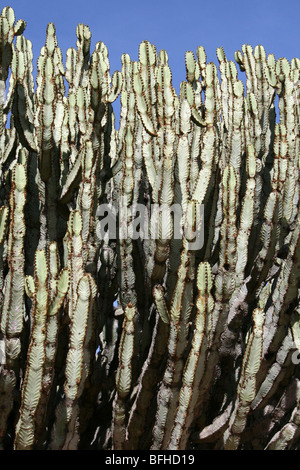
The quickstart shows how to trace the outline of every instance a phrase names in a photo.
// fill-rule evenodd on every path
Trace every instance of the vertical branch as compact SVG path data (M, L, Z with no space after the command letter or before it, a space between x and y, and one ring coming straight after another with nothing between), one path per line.
M113 449L118 450L124 449L125 442L127 437L126 434L126 398L130 392L132 375L131 366L134 344L134 319L136 312L136 310L133 304L129 303L125 309L125 316L122 328L122 332L120 340L118 359L119 358L118 368L116 375L116 391L117 391L113 406Z

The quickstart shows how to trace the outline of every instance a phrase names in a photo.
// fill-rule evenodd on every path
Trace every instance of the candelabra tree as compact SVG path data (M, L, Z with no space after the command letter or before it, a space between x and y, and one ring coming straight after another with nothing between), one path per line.
M25 35L26 22L15 18L13 9L5 6L0 17L0 439L2 449L30 450L47 449L195 450L208 449L221 450L300 449L300 313L299 306L300 238L299 191L300 59L276 58L261 46L243 45L231 61L220 46L217 50L217 63L208 62L203 46L185 53L186 76L178 95L173 87L167 52L146 41L140 43L138 61L123 53L120 70L111 74L107 48L100 40L91 54L91 33L87 25L76 26L76 47L67 50L65 63L52 22L47 27L45 44L37 61L37 74L34 80L32 45ZM118 129L115 122L113 103L119 96L121 105ZM238 78L238 71L245 74L245 81Z

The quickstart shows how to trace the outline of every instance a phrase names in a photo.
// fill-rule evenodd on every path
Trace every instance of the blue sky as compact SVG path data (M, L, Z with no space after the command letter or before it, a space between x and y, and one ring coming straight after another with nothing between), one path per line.
M44 44L47 24L51 22L55 23L58 42L65 58L66 48L76 46L76 27L79 22L89 26L92 34L92 52L97 41L103 41L108 47L111 72L121 69L121 54L127 51L133 60L137 60L139 43L146 39L156 45L158 51L163 48L167 51L175 88L178 93L181 80L185 80L185 67L184 58L186 50L191 50L196 53L197 46L204 46L209 60L218 64L216 56L216 47L223 46L228 59L233 60L235 51L241 48L242 44L249 44L254 47L258 44L263 44L267 53L274 53L276 58L285 57L290 60L294 57L300 57L300 0L213 0L209 1L197 0L154 0L150 1L138 0L109 1L87 0L0 0L1 9L5 6L10 6L15 10L16 19L22 18L28 23L24 35L33 42L34 66L41 48Z

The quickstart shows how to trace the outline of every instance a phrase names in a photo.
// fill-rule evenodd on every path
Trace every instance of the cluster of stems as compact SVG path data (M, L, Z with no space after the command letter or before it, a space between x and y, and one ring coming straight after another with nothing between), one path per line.
M300 59L277 58L260 46L243 45L229 61L222 47L217 48L217 63L208 62L203 46L185 53L186 77L176 94L166 50L158 51L147 39L140 44L137 62L126 53L121 56L121 70L111 74L107 48L100 40L91 53L91 30L81 23L76 27L76 47L68 48L64 62L53 22L47 25L46 39L37 61L37 76L33 77L32 43L26 38L26 22L15 18L13 9L5 6L0 17L0 445L2 449L31 450L113 449L118 450L163 450L206 449L223 450L300 449L300 216L299 212L300 132ZM149 221L150 238L140 211L143 206L147 214L153 206L165 208ZM120 117L117 129L113 105L120 98ZM180 208L180 237L175 211Z

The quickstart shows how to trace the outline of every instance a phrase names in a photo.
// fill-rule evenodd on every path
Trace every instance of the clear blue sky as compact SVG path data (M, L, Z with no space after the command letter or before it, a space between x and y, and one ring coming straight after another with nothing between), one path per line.
M128 52L133 60L137 60L139 43L146 39L155 44L158 50L165 49L169 56L169 64L172 70L173 84L178 93L180 81L185 80L185 69L184 58L186 50L191 50L196 53L197 46L204 46L209 60L217 63L216 48L222 45L229 60L233 60L235 51L241 48L242 44L249 44L254 47L258 44L263 44L267 53L274 53L276 58L285 57L290 60L294 57L300 57L300 0L171 0L155 0L149 1L139 0L114 0L110 1L88 0L0 0L1 9L5 6L10 6L15 10L16 19L22 18L28 23L24 35L33 42L34 66L41 48L44 44L47 24L51 22L55 23L58 42L64 56L67 49L76 45L76 27L79 22L89 26L92 34L92 52L97 41L103 41L108 49L111 68L111 72L121 69L121 54ZM241 79L243 74L239 73Z

